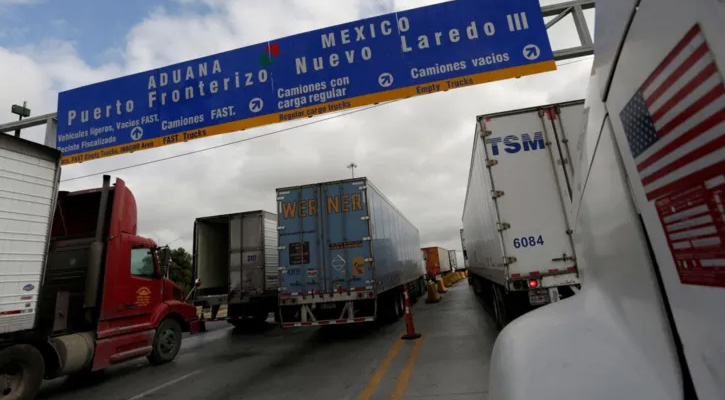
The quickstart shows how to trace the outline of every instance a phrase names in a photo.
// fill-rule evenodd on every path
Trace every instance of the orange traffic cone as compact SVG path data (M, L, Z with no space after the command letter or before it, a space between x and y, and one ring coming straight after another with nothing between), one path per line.
M407 284L404 287L404 296L405 314L407 333L400 338L406 340L411 340L420 338L421 334L415 332L412 315L410 308L410 300L409 298Z

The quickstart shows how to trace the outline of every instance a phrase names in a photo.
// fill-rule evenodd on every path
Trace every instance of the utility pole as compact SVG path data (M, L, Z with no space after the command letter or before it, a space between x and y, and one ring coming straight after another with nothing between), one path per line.
M347 166L348 169L351 169L352 175L353 180L355 178L354 169L358 167L358 165L353 162L348 165Z

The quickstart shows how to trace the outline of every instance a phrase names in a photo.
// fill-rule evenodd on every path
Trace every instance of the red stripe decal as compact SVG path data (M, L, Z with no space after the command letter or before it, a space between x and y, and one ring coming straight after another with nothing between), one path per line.
M510 275L514 278L518 278L521 277L521 274L518 273Z
M725 120L725 109L721 109L688 131L684 134L663 147L658 151L642 162L637 167L640 172L671 152L704 133ZM646 185L645 180L650 177L643 179L643 184Z
M567 268L568 271L572 271L572 272L576 271L576 267L575 266L571 266Z
M659 131L659 136L663 137L669 133L682 123L725 93L725 87L721 84L715 87L709 92L687 108L665 125Z
M692 182L702 181L711 177L721 174L724 169L725 171L725 161L720 162L709 166L674 182L651 192L647 193L647 199L652 200L656 199L670 192L680 189L686 188L692 185Z
M329 321L319 321L319 325L327 325L331 322Z
M4 311L0 312L0 315L14 315L21 314L22 312L22 310L14 310L10 311Z
M282 325L285 327L294 327L294 323L286 323Z
M673 49L660 64L657 68L644 83L641 88L642 91L645 91L652 83L673 60L692 40L696 36L700 33L699 25L695 25L685 36Z
M692 54L671 74L665 80L645 101L649 109L665 92L668 89L686 72L709 51L706 43L704 43L699 46L697 50Z
M365 322L365 318L355 318L353 321L357 323L360 322Z
M551 273L557 273L560 271L557 269L549 269L548 272Z
M530 276L536 276L540 274L540 271L531 271L530 274Z
M341 320L336 320L336 323L340 324L348 322L345 320L339 319Z
M712 225L717 222L713 222L712 217L709 221L700 223L700 224L689 226L685 226L669 231L669 230L665 232L669 235L674 234L693 229L699 228L706 225ZM691 221L697 218L706 216L710 216L710 212L709 210L686 218ZM682 221L678 221L671 224L675 224L679 222L684 222Z
M661 118L675 106L683 100L708 79L718 72L715 64L711 63L701 71L672 97L655 112L652 116L653 121L657 121ZM660 137L664 136L663 132L659 132ZM701 98L698 102L702 101Z
M301 322L301 325L304 326L308 326L312 325L312 322Z

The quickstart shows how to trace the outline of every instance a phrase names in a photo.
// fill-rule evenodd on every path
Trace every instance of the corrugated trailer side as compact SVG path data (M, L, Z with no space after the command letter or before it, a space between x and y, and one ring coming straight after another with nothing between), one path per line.
M52 219L60 175L60 152L32 142L0 133L0 227L0 294L0 334L26 330L34 328L39 291L45 266ZM12 187L12 192L6 189Z
M425 272L420 263L420 249L419 230L367 179L367 190L371 222L373 247L373 262L378 294L411 282L418 284ZM413 291L419 290L417 285Z

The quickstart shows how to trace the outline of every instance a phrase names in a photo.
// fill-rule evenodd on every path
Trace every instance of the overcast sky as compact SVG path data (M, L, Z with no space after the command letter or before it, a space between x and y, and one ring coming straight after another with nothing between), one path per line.
M138 204L140 233L163 244L181 237L173 245L191 250L193 221L196 217L260 209L276 210L275 188L350 177L346 164L357 163L356 176L368 176L418 228L421 235L421 245L461 250L459 231L468 175L476 115L583 98L592 62L588 58L560 62L558 71L404 100L329 120L335 114L222 135L196 141L64 167L62 177L68 179L192 151L317 121L313 124L274 135L150 165L115 172L110 175L124 179L135 195ZM55 111L59 91L294 34L363 18L440 2L433 0L187 0L146 1L36 0L0 0L0 110L7 110L0 119L1 123L14 119L9 106L27 100L34 116ZM549 31L554 49L578 44L573 24L568 22ZM100 186L101 176L63 182L64 191ZM26 138L42 142L42 130L36 129L23 133Z

